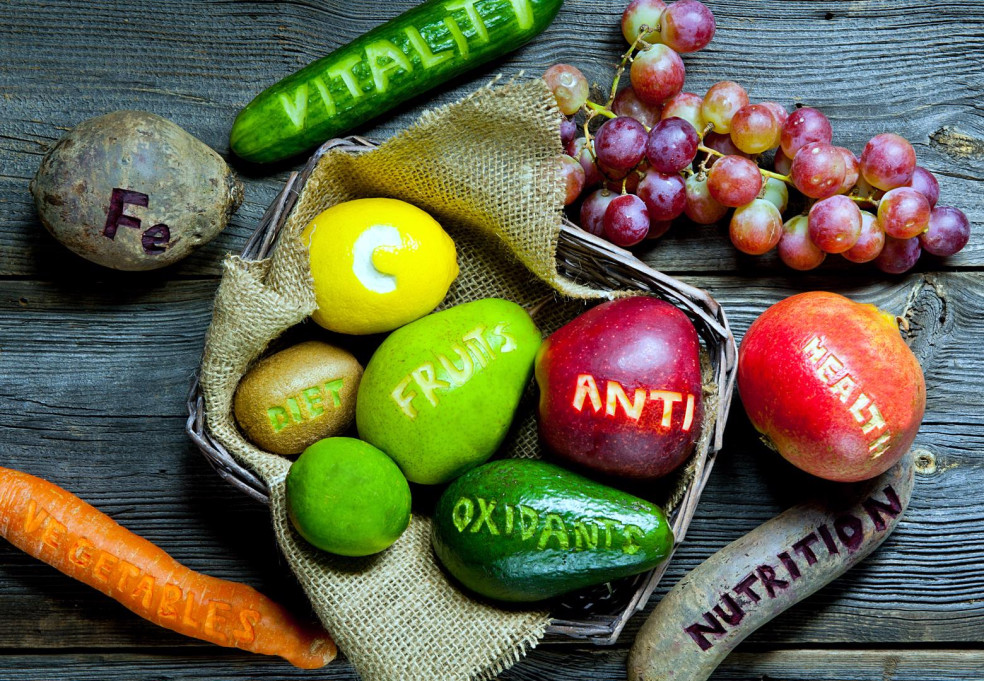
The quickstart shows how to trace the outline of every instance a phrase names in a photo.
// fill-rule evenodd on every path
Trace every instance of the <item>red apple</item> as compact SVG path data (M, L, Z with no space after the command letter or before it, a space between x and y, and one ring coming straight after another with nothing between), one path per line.
M890 468L910 449L925 410L925 384L921 366L900 335L895 317L871 305L856 303L843 296L826 292L811 292L793 296L771 306L752 324L739 347L738 388L748 416L756 428L771 440L782 456L804 471L828 480L851 482L873 478Z
M540 390L539 415L540 433L547 446L561 458L603 474L638 479L652 479L668 474L689 457L703 423L702 382L699 339L692 323L681 310L662 300L640 296L607 302L594 307L555 332L542 344L536 359L535 374Z

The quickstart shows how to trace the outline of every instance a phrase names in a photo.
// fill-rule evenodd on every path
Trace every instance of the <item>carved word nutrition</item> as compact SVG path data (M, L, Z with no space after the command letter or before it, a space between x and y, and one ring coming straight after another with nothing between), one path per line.
M855 393L860 390L859 382L851 375L842 361L824 347L820 336L814 336L803 349L810 363L814 365L816 375L842 403L848 404ZM860 391L849 410L853 417L860 426L862 433L869 438L868 450L872 459L878 458L889 448L892 434L887 430L887 425L881 413L871 397Z
M99 549L86 537L69 533L66 527L32 499L27 504L23 518L23 529L26 535L36 537L44 550L63 552L78 570L90 572L93 582L104 585L103 592L127 597L134 611L147 616L173 621L191 629L200 630L206 638L223 645L241 645L251 643L255 638L254 627L261 622L261 612L247 608L241 609L224 600L208 598L164 580L159 581L136 566L107 551Z
M515 537L524 542L531 541L536 550L541 551L552 548L577 551L588 550L603 550L618 551L630 555L635 554L640 548L638 541L646 535L641 528L632 524L622 524L607 518L583 518L575 521L569 529L561 514L555 513L542 513L526 505L499 504L497 500L490 500L480 497L460 497L452 509L452 522L459 533L469 532L475 534L483 533L493 536Z
M313 419L325 413L325 406L328 402L334 407L341 406L340 392L343 386L343 379L339 378L325 383L307 388L294 395L286 398L284 405L277 405L267 408L267 414L271 428L276 433L291 425Z
M126 189L113 188L110 200L110 205L102 235L114 241L119 227L126 227L140 230L141 226L141 220L124 212L126 205L149 207L149 196L143 193ZM149 255L159 255L165 252L170 242L170 231L168 226L162 222L145 229L141 235L141 244L144 252Z
M461 337L461 343L453 343L448 354L434 353L436 362L424 362L402 378L391 393L391 397L407 418L416 419L418 412L417 407L422 404L421 396L433 407L437 407L439 400L438 391L445 391L462 386L475 374L490 364L499 355L514 351L517 347L515 339L507 333L508 324L500 323L487 333L485 326L479 325ZM439 373L447 379L440 378Z
M356 100L388 91L390 75L398 72L413 73L415 56L419 61L419 67L426 71L452 58L456 51L462 59L468 59L470 51L469 39L476 47L490 42L489 27L477 6L479 0L453 0L442 5L448 14L440 21L423 27L425 33L447 32L453 46L435 53L418 28L406 25L393 39L400 43L400 47L389 39L379 38L369 43L361 54L352 54L340 61L335 61L316 77L300 84L290 93L280 93L279 99L287 116L297 129L303 128L310 109L323 108L328 118L336 114L336 98L340 95L346 99ZM521 30L530 29L534 23L533 9L529 0L509 0ZM367 69L372 79L368 82L360 82L359 72L365 74ZM496 9L495 3L481 3Z
M581 374L577 376L572 406L577 412L582 412L587 401L595 414L603 411L605 417L618 418L619 408L626 419L638 422L647 406L651 404L656 410L661 405L660 429L667 430L672 426L675 405L685 402L684 415L680 427L682 431L689 432L693 423L696 398L693 394L662 390L648 390L644 388L638 388L633 391L631 400L621 384L615 381L605 381L605 394L604 405L595 377L589 374Z
M707 636L724 637L728 632L726 625L736 629L743 620L747 610L762 601L761 589L769 599L773 599L823 559L813 547L821 543L825 550L827 560L843 560L842 548L846 549L848 555L855 553L865 541L863 516L847 513L834 518L832 528L824 522L776 556L781 565L761 564L730 590L719 594L720 603L711 610L703 613L704 623L699 622L682 627L684 631L702 651L710 650L714 644ZM895 519L902 511L902 505L896 492L890 485L883 490L886 501L880 501L871 497L862 502L861 507L871 522L875 532L883 532L887 527L885 516ZM753 589L758 582L760 591Z

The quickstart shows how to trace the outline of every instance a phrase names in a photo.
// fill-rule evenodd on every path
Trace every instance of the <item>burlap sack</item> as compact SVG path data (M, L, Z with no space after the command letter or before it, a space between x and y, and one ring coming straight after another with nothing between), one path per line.
M310 177L270 259L254 263L227 257L206 344L201 375L207 423L213 437L269 485L274 528L283 552L322 621L365 681L464 681L493 678L517 660L541 638L549 620L546 611L503 610L463 595L441 572L429 546L430 520L417 514L398 543L380 555L363 559L341 559L314 549L295 533L285 513L284 481L291 460L255 449L240 435L232 416L232 396L245 370L282 331L303 321L315 308L306 252L297 237L309 220L334 203L362 197L386 196L406 200L433 214L456 242L461 273L442 307L496 295L529 307L558 291L570 298L594 298L610 295L569 282L557 273L556 255L564 188L560 175L559 113L552 95L539 78L526 82L485 88L460 102L425 114L417 124L375 150L359 155L328 151ZM532 409L527 409L506 447L508 455L538 456ZM547 332L575 314L569 303L552 303L536 320Z

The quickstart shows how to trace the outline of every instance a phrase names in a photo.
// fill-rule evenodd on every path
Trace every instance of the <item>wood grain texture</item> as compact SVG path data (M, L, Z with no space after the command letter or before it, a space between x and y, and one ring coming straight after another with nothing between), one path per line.
M169 681L229 680L282 681L307 679L325 681L350 681L356 677L347 661L339 660L320 670L296 670L275 659L247 658L234 654L199 655L164 650L156 653L90 654L64 654L0 657L0 673L6 681L35 681L56 677L65 681L106 681L110 679L165 679ZM936 650L891 651L863 649L857 650L785 649L733 654L727 659L709 681L917 681L979 681L984 662L982 651ZM616 681L624 679L625 651L570 652L539 648L500 677L501 681L541 681L546 678L562 681Z
M263 87L414 4L416 0L386 2L175 0L57 0L51 3L0 0L0 462L48 478L83 497L197 571L247 582L304 614L309 606L277 553L266 510L221 482L183 434L185 392L199 359L223 253L238 252L295 163L256 169L231 160L246 183L246 202L223 235L174 269L137 275L109 272L80 260L49 238L38 222L26 185L45 151L68 129L83 119L121 108L141 108L170 118L228 158L227 132L238 109ZM834 289L900 313L909 308L912 346L924 365L929 389L927 415L917 440L922 462L910 511L888 543L863 565L763 628L728 658L713 680L940 681L980 679L984 656L984 506L984 394L979 388L984 340L984 206L979 193L984 174L984 17L976 0L933 5L915 0L707 0L719 24L710 48L686 57L689 90L700 93L718 79L744 83L754 99L818 106L832 117L837 142L858 151L872 134L895 130L914 142L921 163L939 175L944 202L962 207L975 224L970 245L955 258L921 262L919 275L891 277L832 258L819 272L801 276L783 269L772 255L757 259L736 254L723 227L679 227L639 256L708 290L725 306L738 338L764 307L793 292ZM0 542L0 678L12 680L138 678L356 679L344 660L316 673L208 646L153 627L115 603ZM821 486L765 450L736 402L720 459L693 523L655 598L716 550ZM624 2L568 0L556 22L531 45L356 131L381 140L410 124L424 108L457 99L500 73L537 75L553 62L573 62L597 84L605 84L623 43L616 23ZM535 651L502 678L515 681L624 678L625 650L602 651L569 644ZM643 620L632 619L618 648L626 648Z
M84 119L120 108L140 108L168 117L228 157L228 132L237 111L264 87L415 4L414 0L368 3L322 0L318 2L263 2L108 0L38 4L23 0L5 0L0 33L0 274L53 279L74 271L97 277L100 272L64 250L40 228L26 187L43 154L67 129ZM984 18L974 0L951 2L944 8L917 0L811 1L710 1L719 29L709 48L687 56L687 89L702 94L711 83L728 78L744 84L754 99L821 107L833 120L837 142L860 153L867 138L882 131L896 131L914 143L921 163L939 175L944 203L962 207L977 226L968 247L950 260L922 262L922 270L976 267L984 264L984 209L976 187L984 177L984 120L979 95L984 82ZM408 104L401 111L376 120L357 131L381 140L411 123L424 108L459 98L496 75L539 74L549 65L563 60L579 66L592 82L605 87L624 42L617 26L622 4L598 0L567 0L557 21L530 45ZM774 254L759 259L741 255L731 246L724 228L680 225L662 240L639 251L641 258L668 272L710 272L739 268L764 271L782 270ZM238 251L294 162L260 169L233 161L247 182L245 203L223 236L172 271L172 275L218 275L218 255L227 250ZM836 257L823 270L856 269Z

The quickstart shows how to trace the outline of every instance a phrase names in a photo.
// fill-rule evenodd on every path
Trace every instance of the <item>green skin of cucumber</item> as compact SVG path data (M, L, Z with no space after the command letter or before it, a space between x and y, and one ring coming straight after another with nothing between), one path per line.
M343 133L446 81L525 44L552 22L564 0L428 0L264 90L237 115L230 136L230 144L235 154L248 161L266 163L294 156Z
M542 461L507 459L486 464L469 472L452 483L439 500L434 517L432 540L436 555L448 572L467 588L485 597L512 602L540 601L578 589L652 569L670 556L674 541L673 533L662 510L649 502Z

